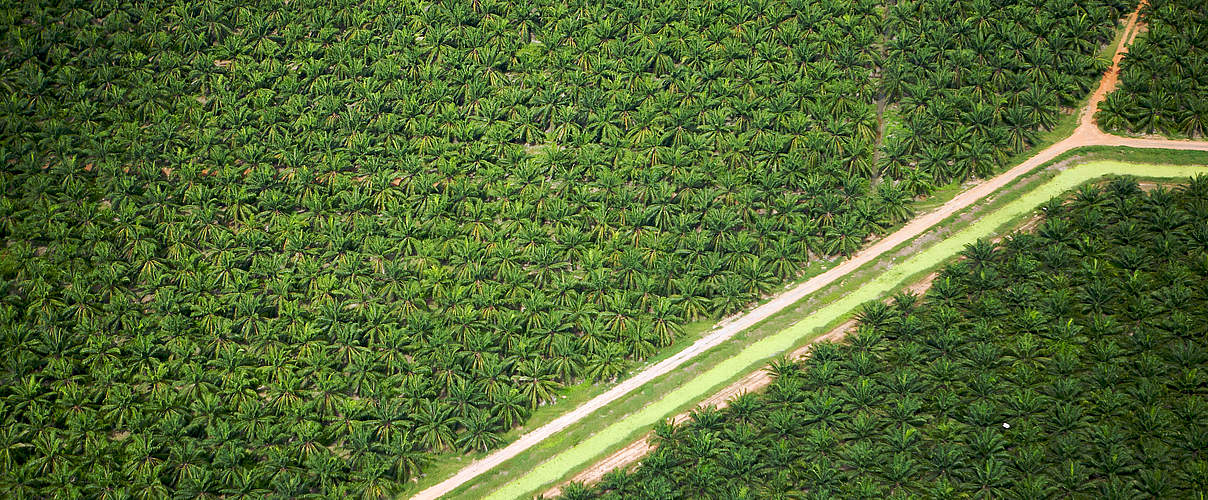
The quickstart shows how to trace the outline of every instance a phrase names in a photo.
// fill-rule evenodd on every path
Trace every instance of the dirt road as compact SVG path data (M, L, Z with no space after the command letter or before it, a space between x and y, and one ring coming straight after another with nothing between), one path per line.
M1093 121L1093 114L1106 94L1114 88L1118 66L1128 44L1136 36L1138 11L1129 16L1121 43L1113 59L1113 64L1083 110L1076 130L1071 136L1043 150L1019 165L969 188L938 208L915 218L898 230L875 242L833 268L785 292L728 323L722 324L687 348L639 372L600 395L544 425L525 434L507 446L465 467L449 478L420 492L412 498L416 500L430 500L438 498L566 428L641 386L673 370L706 351L723 343L735 335L877 258L893 248L916 237L948 217L1003 187L1022 175L1067 151L1084 146L1100 145L1208 151L1208 141L1202 142L1117 137L1100 132ZM611 470L642 457L637 455L615 462L610 469L597 464L592 470Z

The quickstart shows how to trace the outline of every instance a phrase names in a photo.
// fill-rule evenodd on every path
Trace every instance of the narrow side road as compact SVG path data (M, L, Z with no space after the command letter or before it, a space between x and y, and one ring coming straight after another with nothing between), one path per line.
M1135 34L1140 5L1130 16L1111 68L1107 73L1082 113L1078 127L1071 136L1043 150L1024 162L992 178L979 182L938 208L915 218L898 230L875 242L833 268L785 292L704 336L687 348L639 372L600 395L546 424L527 433L508 445L465 467L449 478L416 494L413 500L433 500L446 494L506 461L656 378L668 373L706 351L723 343L738 333L764 320L792 304L877 258L897 246L916 237L953 214L969 206L1035 168L1072 149L1094 145L1200 150L1208 151L1208 142L1128 138L1112 136L1099 131L1093 120L1093 114L1104 97L1115 86L1118 63Z

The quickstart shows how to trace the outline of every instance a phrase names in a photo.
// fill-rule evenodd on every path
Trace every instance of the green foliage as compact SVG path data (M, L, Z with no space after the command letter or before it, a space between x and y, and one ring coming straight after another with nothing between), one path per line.
M1143 192L1127 178L1080 190L1062 204L1053 204L1035 233L1015 233L998 244L983 241L966 247L962 259L948 265L925 296L898 295L890 305L872 303L861 313L859 331L845 344L822 343L794 369L775 364L776 381L762 395L745 396L725 410L699 409L696 421L658 429L659 447L632 473L615 473L589 491L571 487L577 498L803 497L1045 498L1075 496L1190 498L1205 493L1203 450L1208 378L1208 176L1176 189Z
M1012 2L930 0L909 0L893 3L888 9L886 60L879 91L898 104L906 133L888 135L884 141L883 171L897 178L926 177L941 185L953 180L986 177L999 169L1008 157L1032 145L1040 129L1052 129L1064 109L1074 107L1097 82L1106 65L1096 57L1100 45L1111 41L1114 23L1128 4L1127 0L1044 0Z
M1142 12L1146 29L1129 48L1121 63L1120 87L1105 98L1095 118L1105 130L1147 134L1157 133L1196 138L1208 136L1208 5L1198 0L1154 0L1147 3Z
M934 185L920 153L939 166L963 150L939 140L916 146L880 145L877 101L883 83L883 6L874 0L679 0L647 6L632 2L479 1L435 3L406 1L108 2L17 2L0 12L0 188L0 416L3 420L0 481L9 496L104 495L383 496L397 494L419 475L432 455L488 450L567 384L611 380L678 339L686 322L734 313L799 274L813 259L851 254L869 238L912 216L911 200ZM1040 67L1056 81L1078 64ZM1067 23L1066 4L1036 6ZM1099 31L1110 17L1092 8L1087 23ZM946 109L983 116L963 97Z
M684 0L646 7L628 2L341 2L118 2L24 2L0 12L1 161L0 246L0 415L7 433L0 478L9 495L95 494L90 488L210 495L395 494L419 474L431 454L488 450L567 384L611 380L677 339L685 322L736 312L800 272L814 258L854 252L869 235L909 216L908 199L867 179L876 139L873 97L879 15L876 2Z

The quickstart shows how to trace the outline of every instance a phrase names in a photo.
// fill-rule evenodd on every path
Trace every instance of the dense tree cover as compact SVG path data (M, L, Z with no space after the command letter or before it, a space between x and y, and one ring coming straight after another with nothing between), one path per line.
M822 343L804 363L777 363L768 368L778 377L765 393L741 396L725 410L700 409L688 424L656 427L657 449L632 473L613 473L591 490L576 485L566 489L565 498L1107 498L1199 498L1208 490L1208 180L1202 176L1175 190L1159 188L1145 195L1129 178L1080 189L1069 199L1047 204L1043 223L1032 233L1016 233L997 245L984 240L965 248L963 258L947 266L924 297L906 294L864 306L857 332L844 344Z
M1197 0L1152 0L1141 10L1146 30L1135 40L1122 60L1119 88L1105 98L1096 116L1101 127L1107 130L1133 133L1177 135L1199 138L1208 135L1208 3Z
M732 313L799 272L812 257L851 253L868 235L910 215L907 194L864 178L876 135L872 77L879 18L874 1L677 1L645 6L635 2L290 2L21 2L3 10L0 205L0 416L3 420L0 489L14 496L109 492L250 495L396 491L421 470L429 453L489 449L563 385L585 379L608 380L675 339L685 321Z
M434 3L383 1L19 2L0 12L0 188L0 416L3 420L0 487L13 495L130 492L261 496L392 492L420 473L431 454L488 449L567 383L614 378L675 339L686 321L732 313L792 277L814 257L850 254L869 236L911 215L911 195L931 191L929 178L879 183L877 104L885 12L875 0L679 0L650 5L634 2L479 1Z
M1051 129L1064 111L1075 106L1097 82L1108 62L1096 56L1100 47L1113 39L1115 22L1130 8L1128 0L1044 0L1000 1L902 0L889 7L885 65L879 89L897 105L905 132L886 137L879 168L887 176L907 180L906 188L919 192L927 185L990 175L1010 156L1032 144L1040 130Z

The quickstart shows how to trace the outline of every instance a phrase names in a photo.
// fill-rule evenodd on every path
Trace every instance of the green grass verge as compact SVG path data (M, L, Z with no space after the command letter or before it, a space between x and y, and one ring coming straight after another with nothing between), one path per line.
M766 363L770 358L793 349L848 318L859 305L885 296L913 279L930 272L977 238L994 234L1003 227L1029 217L1040 203L1085 182L1110 174L1126 174L1157 178L1186 177L1202 170L1186 166L1146 164L1136 165L1113 160L1098 160L1053 173L1039 185L1018 193L999 208L973 221L969 226L916 254L900 265L890 267L849 293L819 309L813 314L773 335L761 339L722 361L710 364L708 370L666 394L664 398L597 432L552 459L534 467L515 469L530 472L494 491L488 498L515 498L540 489L563 478L607 452L631 441L629 437L644 434L651 425L692 405L726 384ZM1166 154L1139 153L1121 148L1103 148L1089 153L1096 156L1105 155L1162 157ZM1188 155L1176 154L1179 159L1197 163L1208 163L1208 155L1201 153Z
M575 437L597 428L600 422L609 422L645 405L659 397L664 391L677 386L702 368L702 356L695 361L681 367L674 373L647 384L614 402L606 409L598 411L571 428L545 440L511 461L506 468L500 467L459 488L450 498L456 498L459 494L467 498L479 498L474 492L486 491L512 478L511 469L518 467L523 471L524 465L512 465L518 461L539 463L574 443ZM614 384L583 382L563 389L557 404L544 406L535 411L525 424L504 434L504 443L510 443L525 433L541 426L611 388ZM427 466L424 478L416 482L409 492L414 493L443 480L474 461L487 456L489 451L469 454L440 457ZM654 364L683 350L713 329L718 319L710 319L690 323L673 345L662 350L656 355L631 368L618 382ZM816 260L802 273L802 277L785 285L786 290L826 271L842 261L836 260ZM749 329L736 335L726 346L739 347L749 344L748 334L753 330ZM707 354L723 358L736 349L715 348ZM750 306L746 310L770 300L769 296Z
M502 436L504 444L513 442L525 433L544 425L572 409L581 405L611 388L613 384L602 384L586 381L573 385L564 387L560 392L557 404L541 406L533 412L524 424L510 430ZM488 455L495 450L485 452L478 452L459 455L439 455L424 468L425 476L413 486L414 492L419 491L451 476L467 465ZM623 376L630 376L646 366L656 363L686 348L711 329L717 320L709 319L692 322L684 326L684 332L675 342L639 364Z
M522 426L513 429L502 436L504 445L517 439L526 432L536 429L570 410L608 390L614 384L600 384L587 381L562 389L557 404L539 407ZM425 473L409 491L413 493L438 483L467 465L490 454L493 450L489 452L480 452L457 455L442 455L435 458L425 469ZM684 333L670 346L661 350L654 356L630 368L617 382L686 348L712 329L718 319L712 318L691 323L684 327ZM962 191L964 186L958 182L952 182L935 190L928 198L916 202L911 206L919 213L934 209L950 200ZM840 259L822 259L811 262L798 278L784 285L784 289L789 289L830 269L842 262ZM648 403L651 397L657 397L660 393L656 391L649 391L648 397L630 402L626 400L633 394L609 405L624 409L635 409ZM746 333L761 326L757 325L733 338L727 345L732 345L743 339L756 339L773 332L756 333L747 338ZM903 226L905 222L887 227L885 234L889 234ZM771 299L766 297L743 310L747 311ZM546 444L555 438L551 438L534 448L548 448ZM678 373L690 368L681 367Z
M654 356L634 365L614 383L603 384L586 381L562 389L556 404L543 406L534 411L526 422L503 435L503 446L518 439L523 434L537 428L605 392L624 379L683 350L714 329L719 319L711 318L692 322L684 326L684 331L671 346L662 349ZM483 458L496 450L458 455L444 455L436 457L425 469L425 475L416 482L409 491L413 493L438 483L474 461ZM840 259L828 260L815 260L802 272L800 277L785 285L787 289L818 275L839 264ZM610 405L619 408L635 408L658 396L656 391L639 390ZM555 435L533 449L549 449L561 440ZM644 395L640 401L629 401L625 399L639 393ZM771 299L767 297L748 307L748 311Z
M580 441L589 437L598 430L645 407L662 395L704 372L708 367L728 358L754 342L782 330L821 305L841 297L883 267L896 261L902 253L914 250L905 243L876 261L862 267L838 282L823 288L782 312L738 334L725 344L705 353L676 371L644 386L582 420L569 428L455 490L447 498L480 498ZM1192 151L1157 150L1116 147L1089 147L1065 153L979 203L939 224L919 239L938 239L966 225L967 219L982 211L995 208L1055 174L1045 169L1076 157L1080 161L1099 159L1149 163L1208 164L1208 153ZM524 426L506 435L508 442L607 390L611 385L584 383L569 388L557 405L541 407ZM486 453L447 458L428 468L426 476L410 491L415 492L442 480ZM630 374L681 350L710 330L714 320L695 322L687 327L685 335L672 346L635 368ZM962 184L950 183L920 205L920 212L941 205L962 191ZM799 280L786 286L791 287L836 265L839 261L815 261ZM644 431L628 437L626 444L641 435ZM600 453L600 459L621 446Z
M710 318L693 322L684 326L684 331L671 346L662 349L655 355L633 366L615 382L604 384L587 381L561 389L557 404L543 406L534 411L524 424L511 430L502 436L504 444L500 448L514 441L524 434L549 422L610 389L617 383L683 350L714 329L719 319ZM478 452L459 455L440 455L426 466L424 476L414 483L409 492L413 493L438 483L474 461L485 457L496 450ZM798 278L783 286L786 290L828 270L842 261L838 259L812 261ZM610 405L621 409L638 407L657 397L659 393L655 391L648 391L642 388ZM544 441L533 449L551 449L565 432ZM772 297L766 297L746 308L744 312L768 301ZM628 400L635 394L645 395L639 400ZM896 230L899 224L888 231Z
M698 376L707 368L728 358L754 342L782 330L821 305L842 297L883 267L891 264L905 253L917 250L904 244L838 282L818 291L777 315L737 335L724 345L707 352L676 371L646 385L509 461L506 465L496 468L455 490L448 498L480 498L573 445L587 438L605 426L635 412L686 381ZM1046 168L1075 157L1080 160L1107 159L1157 163L1208 164L1208 154L1201 152L1147 150L1113 147L1092 147L1069 152L1038 168L1036 173L1024 177L978 204L952 217L919 238L938 239L962 227L979 212L995 208L1031 186L1049 178L1056 172L1047 172ZM566 410L609 388L602 385L581 384L556 406L543 407L524 428L531 429ZM429 469L428 479L420 483L414 491L443 479L481 455L467 456L459 460L446 460L444 470ZM652 362L670 355L699 338L711 323L702 322L673 348L667 350ZM935 197L941 199L938 205L960 192L961 185L951 184ZM805 275L813 276L833 266L835 262L819 261ZM640 436L645 431L634 433L625 444ZM600 453L601 457L612 452L615 448ZM520 434L516 432L509 436L509 441Z
M832 285L812 294L796 306L804 310L782 312L738 334L724 345L703 354L694 361L622 398L558 435L552 437L510 461L507 467L500 467L455 490L449 498L474 498L513 477L512 470L527 470L528 466L537 464L604 425L645 406L665 392L698 374L713 361L721 360L753 342L782 329L809 311L804 308L815 306L845 292L849 285L838 286ZM504 436L504 443L512 442L525 432L536 428L609 389L613 385L586 382L565 388L557 404L540 407L523 426L512 430ZM412 493L442 481L473 461L489 455L489 452L442 457L428 466L423 477L413 486ZM685 328L685 333L672 345L628 371L621 380L686 348L712 329L716 319L693 322ZM930 210L947 202L962 191L962 185L954 182L938 190L930 197L915 205L918 212ZM841 259L813 261L799 278L785 285L785 289L791 288L839 264ZM863 273L869 273L874 263L854 271L850 276L859 276ZM898 230L904 223L886 229L886 234ZM759 303L765 302L771 298L764 298Z

